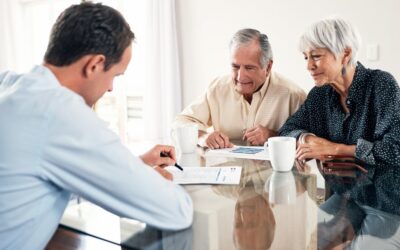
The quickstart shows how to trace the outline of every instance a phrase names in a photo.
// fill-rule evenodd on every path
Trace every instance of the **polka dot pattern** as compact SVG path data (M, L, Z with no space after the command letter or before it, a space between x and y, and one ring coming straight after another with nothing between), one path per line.
M355 157L365 163L364 167L368 169L368 181L354 185L349 191L352 199L361 204L370 206L381 210L400 215L400 194L399 190L400 184L400 90L398 84L392 75L384 71L367 69L363 65L358 63L353 81L350 87L346 104L350 112L346 114L341 106L338 93L328 84L321 87L314 87L310 92L305 102L295 114L289 118L279 131L280 135L297 137L304 132L313 133L334 142L356 146ZM337 187L338 192L344 187Z

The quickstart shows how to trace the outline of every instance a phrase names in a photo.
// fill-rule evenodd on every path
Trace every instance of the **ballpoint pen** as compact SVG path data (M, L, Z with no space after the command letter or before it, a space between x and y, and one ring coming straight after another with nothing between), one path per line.
M160 155L162 157L170 157L167 153L163 152L161 152ZM176 163L173 165L180 170L183 171L183 168L179 165Z

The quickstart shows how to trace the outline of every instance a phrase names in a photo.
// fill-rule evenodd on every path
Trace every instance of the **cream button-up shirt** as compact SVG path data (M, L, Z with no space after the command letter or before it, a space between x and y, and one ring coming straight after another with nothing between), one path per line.
M282 126L289 116L293 114L300 106L304 102L306 95L302 89L289 80L277 73L271 72L260 90L254 93L251 104L246 101L243 95L237 92L234 87L234 83L230 75L217 78L211 82L205 94L201 96L187 107L176 117L175 126L186 123L194 123L198 124L200 130L205 131L210 127L225 134L232 140L241 140L244 130L260 125L276 131Z

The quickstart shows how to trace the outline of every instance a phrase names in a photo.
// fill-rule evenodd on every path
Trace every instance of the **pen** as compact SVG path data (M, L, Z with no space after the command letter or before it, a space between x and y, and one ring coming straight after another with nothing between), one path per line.
M167 153L163 152L161 152L160 155L160 157L169 157L169 155ZM179 165L176 163L173 165L180 170L183 171L183 168Z

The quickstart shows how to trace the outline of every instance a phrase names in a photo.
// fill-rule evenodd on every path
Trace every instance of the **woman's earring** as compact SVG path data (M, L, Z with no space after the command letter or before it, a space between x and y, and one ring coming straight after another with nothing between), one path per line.
M346 74L346 68L347 67L343 66L341 72L342 76L345 76Z

